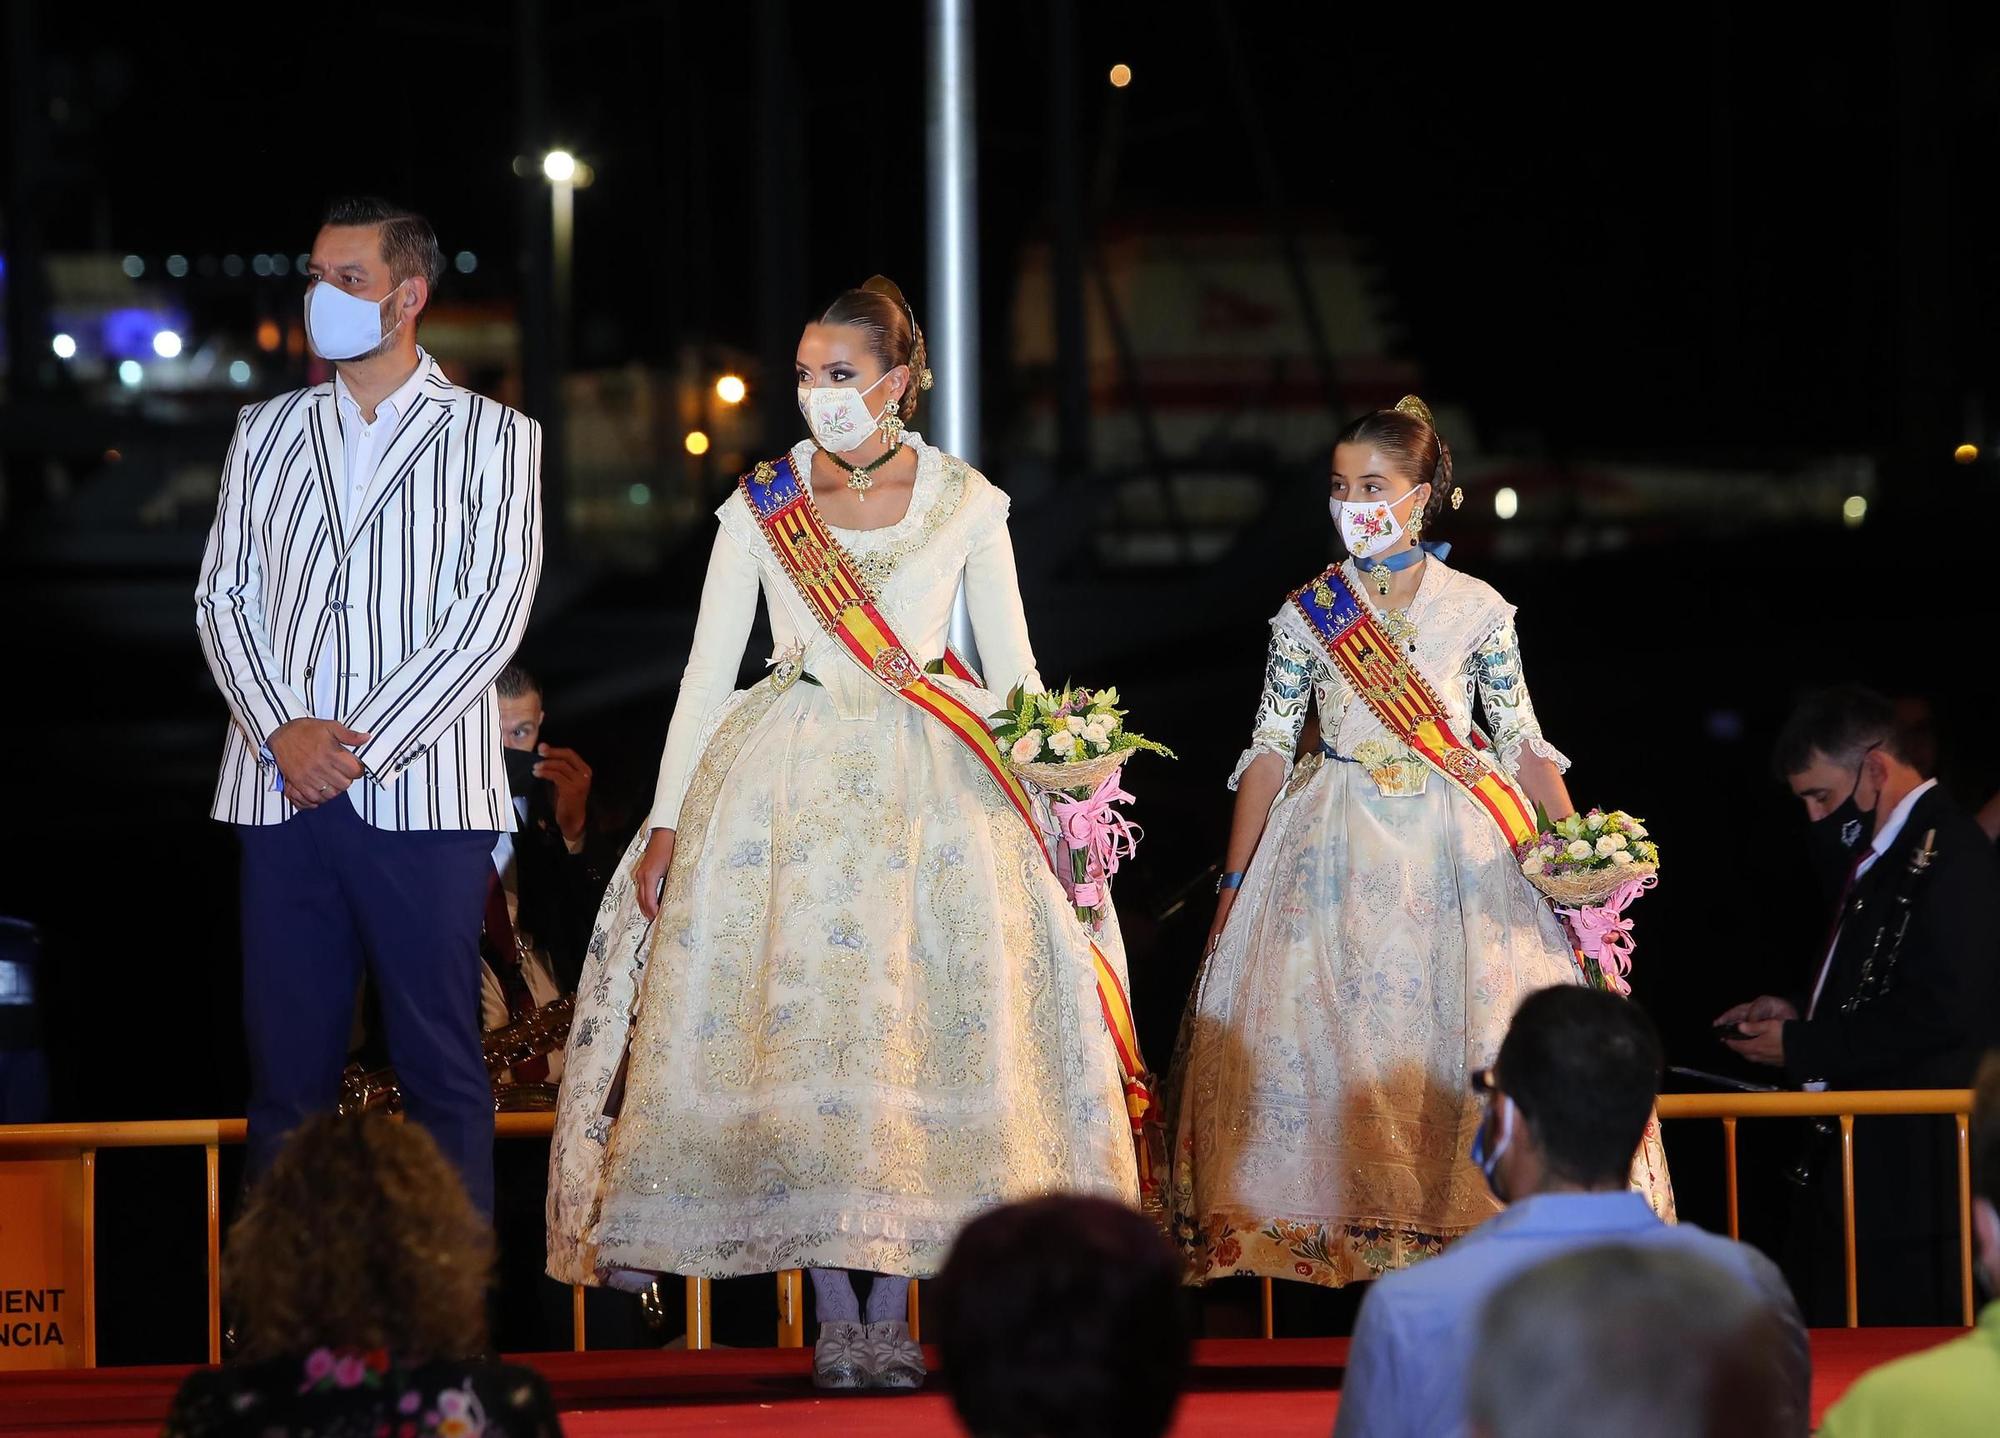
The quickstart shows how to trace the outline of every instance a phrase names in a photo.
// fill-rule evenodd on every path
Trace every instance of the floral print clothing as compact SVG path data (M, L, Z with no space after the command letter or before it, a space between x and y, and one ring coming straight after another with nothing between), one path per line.
M509 1364L445 1360L414 1364L402 1363L385 1352L321 1347L308 1354L195 1372L184 1382L163 1430L167 1438L276 1438L310 1434L314 1438L553 1438L562 1431L552 1399L541 1377L530 1369Z
M1231 787L1259 754L1276 755L1287 774L1232 911L1192 995L1167 1093L1174 1215L1191 1283L1247 1273L1339 1287L1431 1256L1497 1208L1468 1153L1480 1113L1467 1076L1492 1061L1518 1003L1537 988L1583 980L1563 930L1486 812L1407 749L1341 678L1292 604L1273 619L1264 695ZM1504 773L1516 774L1523 751L1568 763L1544 738L1522 674L1512 608L1489 585L1430 559L1408 611L1382 620L1442 701L1457 733L1470 734L1476 704ZM1672 1193L1655 1125L1649 1126L1633 1176L1663 1217L1672 1215ZM1312 704L1318 705L1324 748L1293 765L1294 750ZM1358 595L1371 594L1349 564L1346 576Z

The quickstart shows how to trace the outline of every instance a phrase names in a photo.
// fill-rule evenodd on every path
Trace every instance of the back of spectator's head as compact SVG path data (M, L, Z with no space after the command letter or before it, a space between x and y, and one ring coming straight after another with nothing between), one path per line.
M1488 1438L1760 1438L1788 1431L1799 1423L1784 1376L1782 1323L1748 1283L1685 1253L1618 1244L1581 1250L1528 1269L1494 1294L1484 1309L1468 1386L1468 1415L1474 1433Z
M308 1120L291 1136L232 1227L224 1267L224 1288L244 1335L239 1357L260 1359L305 1353L323 1346L380 1349L410 1360L478 1355L487 1349L486 1294L495 1254L492 1233L467 1196L457 1173L422 1126L383 1118L323 1115Z
M1970 1141L1973 1168L1974 1226L1979 1259L1992 1289L2000 1292L2000 1049L1987 1053L1975 1081Z
M1527 1128L1547 1179L1582 1188L1623 1187L1652 1112L1661 1074L1662 1051L1655 1027L1640 1008L1618 995L1578 985L1562 985L1532 993L1518 1009L1502 1043L1493 1074L1494 1085L1514 1105Z
M937 1323L946 1376L960 1420L975 1438L1154 1438L1168 1429L1188 1363L1188 1337L1183 1317L1180 1261L1154 1224L1123 1205L1097 1198L1057 1196L1006 1206L978 1218L962 1230L941 1276Z

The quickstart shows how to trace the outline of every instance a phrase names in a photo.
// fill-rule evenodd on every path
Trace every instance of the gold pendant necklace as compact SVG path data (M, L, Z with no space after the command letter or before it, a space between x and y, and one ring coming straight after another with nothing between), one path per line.
M866 494L875 485L874 472L884 466L900 452L900 444L887 449L884 454L864 465L855 466L821 447L820 452L839 468L847 472L846 486L857 494L857 502L865 502Z
M1379 612L1379 624L1385 636L1403 650L1414 653L1419 631L1405 610L1385 610Z

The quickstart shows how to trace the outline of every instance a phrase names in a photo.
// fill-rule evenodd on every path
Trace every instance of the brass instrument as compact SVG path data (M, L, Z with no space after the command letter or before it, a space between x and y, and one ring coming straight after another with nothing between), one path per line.
M508 1081L513 1066L560 1049L567 1041L573 1017L574 997L566 994L516 1020L485 1034L482 1043L484 1060L493 1085L495 1112L545 1112L554 1110L559 1086L550 1082L520 1083ZM338 1113L349 1116L369 1112L400 1112L404 1104L393 1066L367 1071L355 1063L343 1071Z

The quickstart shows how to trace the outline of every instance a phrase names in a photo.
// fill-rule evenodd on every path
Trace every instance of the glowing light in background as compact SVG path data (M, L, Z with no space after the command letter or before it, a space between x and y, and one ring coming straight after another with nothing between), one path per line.
M684 440L684 446L688 454L695 456L700 456L708 452L710 445L709 435L700 430L693 430L688 433Z
M1501 487L1494 494L1494 512L1500 520L1511 520L1519 513L1519 495L1512 487Z
M725 404L734 405L743 401L747 393L746 383L741 377L733 374L725 374L717 379L715 386L716 396Z

